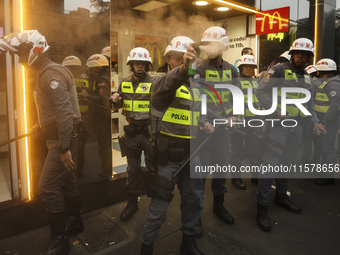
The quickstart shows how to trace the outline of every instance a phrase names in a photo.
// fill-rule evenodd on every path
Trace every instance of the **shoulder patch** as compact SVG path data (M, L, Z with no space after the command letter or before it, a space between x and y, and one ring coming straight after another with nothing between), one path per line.
M59 82L56 80L52 80L49 85L52 89L55 89L59 86Z
M331 91L330 94L333 98L336 94L336 91Z
M149 88L150 87L146 84L145 84L141 85L142 92L143 91L147 91Z

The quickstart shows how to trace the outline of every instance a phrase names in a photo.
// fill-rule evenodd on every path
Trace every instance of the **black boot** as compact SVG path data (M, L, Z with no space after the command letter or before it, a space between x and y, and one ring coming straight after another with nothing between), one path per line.
M328 179L317 179L315 182L315 184L322 186L331 185L335 185L335 182L334 178L330 178Z
M264 231L270 231L271 229L271 225L270 221L268 217L267 210L267 206L261 205L262 204L257 204L257 222L260 228Z
M244 190L246 189L246 185L241 178L232 178L231 182L235 187L239 189Z
M227 224L232 224L234 223L234 219L233 216L230 215L226 209L223 204L224 202L224 194L214 194L213 209L213 213L219 217L221 219Z
M183 236L180 251L180 255L205 255L199 250L195 240L195 235L187 235L183 234Z
M128 203L125 208L121 214L120 219L123 221L127 221L131 219L135 213L139 210L138 205L138 195L136 194L131 194L130 192Z
M197 239L202 238L203 234L203 230L201 221L201 217L200 217L198 222L197 224L197 228L195 236Z
M65 235L65 227L66 217L67 217L65 212L57 213L50 213L49 211L49 221L51 233L51 239L45 250L40 253L40 255L65 255L69 254L71 248L68 239Z
M64 198L65 204L66 209L69 217L68 216L68 221L66 227L66 231L65 231L68 236L78 234L84 231L84 227L82 219L80 210L81 206L81 198L80 196L70 197L65 196Z
M289 211L294 213L299 214L301 213L301 208L292 203L286 194L280 194L276 192L275 197L274 204L284 208Z
M152 255L153 253L153 245L147 245L143 243L142 244L141 251L141 255Z

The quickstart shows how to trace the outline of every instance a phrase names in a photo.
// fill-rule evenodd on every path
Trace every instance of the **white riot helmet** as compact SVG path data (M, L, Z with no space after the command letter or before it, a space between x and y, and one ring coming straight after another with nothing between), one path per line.
M62 66L82 66L81 60L77 57L75 56L69 56L65 58L64 59L62 63Z
M284 58L288 60L289 62L291 59L291 54L290 56L289 51L286 51L279 56L280 58Z
M177 36L172 39L170 43L166 48L164 55L165 56L168 52L173 51L181 52L185 53L187 51L187 47L191 44L195 42L194 41L188 37L184 36Z
M44 36L40 34L37 30L28 30L18 33L12 33L0 38L0 51L5 51L3 52L9 51L10 54L18 54L26 52L29 52L28 61L28 65L31 66L37 59L40 53L44 53L48 51L50 47L47 42Z
M95 54L91 56L90 56L87 61L86 66L90 68L95 67L100 67L109 66L109 65L108 61L106 57L100 54Z
M314 57L314 51L313 42L310 40L306 38L299 38L295 40L290 48L289 53L291 55L292 55L294 51L305 51L311 53Z
M101 55L103 55L109 58L111 58L111 47L109 46L104 47L101 51Z
M257 64L255 59L253 55L243 55L239 60L237 67L239 67L243 65L254 65L252 66L257 67Z
M151 65L152 63L152 59L151 59L149 51L147 49L140 47L136 47L130 51L129 55L127 58L127 65L131 64L130 63L130 61L142 61L149 62Z
M229 40L227 35L226 30L221 27L214 26L209 28L205 31L201 40L201 42L219 42L223 44L224 46L228 47L229 45Z
M306 72L310 75L316 72L317 72L317 70L314 65L310 65L305 68Z
M316 63L315 67L317 70L318 71L337 71L337 66L335 62L333 60L328 58L325 58L320 60Z

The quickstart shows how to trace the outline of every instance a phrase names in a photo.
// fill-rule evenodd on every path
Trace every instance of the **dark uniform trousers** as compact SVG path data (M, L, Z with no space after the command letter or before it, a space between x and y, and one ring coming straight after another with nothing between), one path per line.
M126 189L128 193L136 194L140 193L142 180L143 179L142 172L140 168L141 164L141 157L142 151L146 151L147 146L149 138L150 138L148 134L140 133L132 137L126 134L125 135L126 139L127 151L127 164L128 162L127 173L128 173Z
M173 181L177 184L181 197L181 205L180 205L182 216L182 225L181 229L184 234L189 235L194 235L197 229L197 225L203 209L204 195L204 186L202 178L190 178L190 171L194 171L194 166L200 165L200 161L197 155L191 161L179 176ZM166 214L169 202L161 198L153 197L148 211L141 239L144 244L152 245L156 239L158 231L166 218ZM170 161L164 165L159 165L158 172L159 175L171 180L174 172L176 172L189 156L186 156L186 158L179 161Z
M43 169L40 179L40 185L41 197L47 208L48 212L55 213L64 212L65 210L64 196L67 197L74 197L79 196L78 188L74 174L74 171L69 172L64 166L60 157L59 140L47 140L48 153ZM78 133L73 132L73 136L71 140L70 146L70 150L72 155L72 160L77 163L78 137Z
M327 123L325 129L327 130L326 134L324 134L320 135L321 144L322 148L322 163L325 164L333 164L333 167L336 162L336 153L335 144L337 132L339 128L339 121L337 122L331 123ZM333 178L333 174L330 172L326 173L322 173L320 177L325 178Z
M245 135L234 132L230 137L231 147L231 165L237 167L235 168L239 171L241 167L241 161L247 158L249 158L251 165L255 166L259 166L262 160L261 156L261 152L258 143L258 138L257 138L254 130L255 128L247 127L240 130L247 133ZM234 178L241 178L241 172L233 173ZM252 173L253 177L256 178L258 177L258 173Z
M296 127L273 127L269 130L267 146L263 159L263 165L268 166L268 165L275 166L284 165L295 164L296 159L298 152L298 146L299 146L302 134L302 127L299 123ZM258 199L258 203L262 205L268 205L271 192L271 185L275 177L276 183L276 192L280 194L286 194L288 186L288 178L283 178L276 173L271 173L267 172L259 175L258 192L257 190Z
M218 165L222 167L223 166L227 166L230 164L229 145L229 131L222 127L217 129L216 129L209 141L202 148L199 153L199 157L202 164L202 166L214 166ZM226 177L227 173L218 173L214 172L212 175L212 185L211 187L213 194L217 195L219 194L223 194L227 192L226 181ZM203 140L206 135L200 132L202 138L197 138Z
M100 122L100 123L97 124L96 128L98 143L98 151L100 159L101 159L102 167L103 174L107 177L111 177L112 175L112 146L111 125L111 121L109 117L106 119L102 118Z

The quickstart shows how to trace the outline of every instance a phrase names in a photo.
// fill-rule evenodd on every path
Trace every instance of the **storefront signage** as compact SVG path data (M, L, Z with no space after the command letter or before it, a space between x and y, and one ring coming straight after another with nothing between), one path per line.
M289 28L289 7L285 7L281 8L275 9L264 11L263 11L256 13L256 34L259 35L265 34L276 33L288 32Z
M267 40L273 40L271 41L275 40L279 40L280 43L284 38L284 33L273 33L271 34L267 34Z

